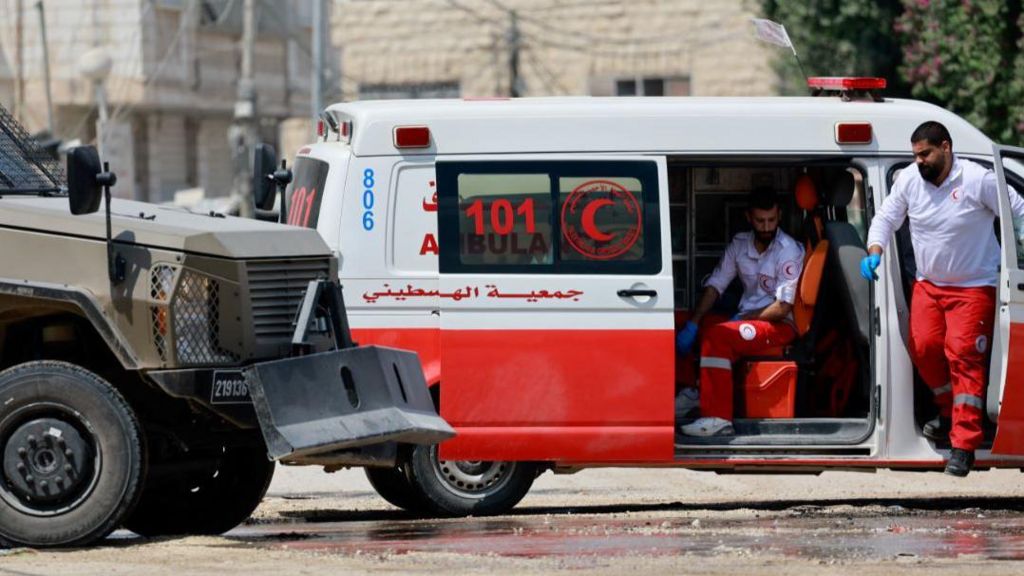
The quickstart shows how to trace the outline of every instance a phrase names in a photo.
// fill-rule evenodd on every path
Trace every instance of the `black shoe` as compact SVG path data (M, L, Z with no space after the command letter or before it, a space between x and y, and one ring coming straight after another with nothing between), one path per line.
M922 431L925 437L933 440L940 441L948 440L951 427L951 419L943 417L937 417L924 424Z
M945 467L945 474L959 477L963 477L967 476L973 466L975 458L973 451L969 451L956 448L951 449L951 455Z

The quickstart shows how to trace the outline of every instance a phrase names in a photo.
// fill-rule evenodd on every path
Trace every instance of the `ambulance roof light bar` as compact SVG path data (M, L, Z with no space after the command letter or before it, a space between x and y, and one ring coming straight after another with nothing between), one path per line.
M870 99L876 102L884 101L879 91L886 89L887 79L874 77L810 77L806 80L812 96L827 95L838 95L845 101Z
M329 128L337 136L336 141L344 143L351 143L353 131L353 123L351 118L332 110L326 110L321 114L321 119L326 121ZM330 133L324 135L325 142Z

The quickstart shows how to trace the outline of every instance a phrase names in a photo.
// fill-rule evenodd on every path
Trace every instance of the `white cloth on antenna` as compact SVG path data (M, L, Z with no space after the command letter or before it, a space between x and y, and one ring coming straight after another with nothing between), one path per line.
M766 19L753 18L751 20L755 28L755 36L761 40L779 46L794 49L793 45L783 25Z

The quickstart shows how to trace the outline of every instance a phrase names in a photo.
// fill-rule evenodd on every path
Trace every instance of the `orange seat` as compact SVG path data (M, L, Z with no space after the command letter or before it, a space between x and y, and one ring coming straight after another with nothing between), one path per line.
M793 315L798 337L804 336L811 328L814 312L823 278L829 244L828 240L822 240L806 255L802 273L798 287L796 299L793 308Z

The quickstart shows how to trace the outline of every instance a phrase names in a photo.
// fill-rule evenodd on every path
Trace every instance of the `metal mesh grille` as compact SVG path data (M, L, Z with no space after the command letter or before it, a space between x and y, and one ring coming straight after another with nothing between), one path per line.
M173 290L173 284L175 269L167 265L158 265L151 268L150 283L150 297L157 301L166 302Z
M60 161L41 149L25 130L4 107L0 105L0 191L51 192L60 192L64 174Z
M174 339L177 361L181 364L204 365L229 364L237 362L239 358L233 353L221 347L219 318L220 300L220 285L216 280L187 270L183 274L173 305Z
M151 306L150 311L152 330L152 334L154 345L161 359L165 361L167 360L166 324L167 320L165 307Z
M327 278L330 272L329 260L324 259L316 260L287 260L253 261L247 263L248 276L255 335L259 338L275 338L290 337L294 331L293 322L309 282L321 278Z

